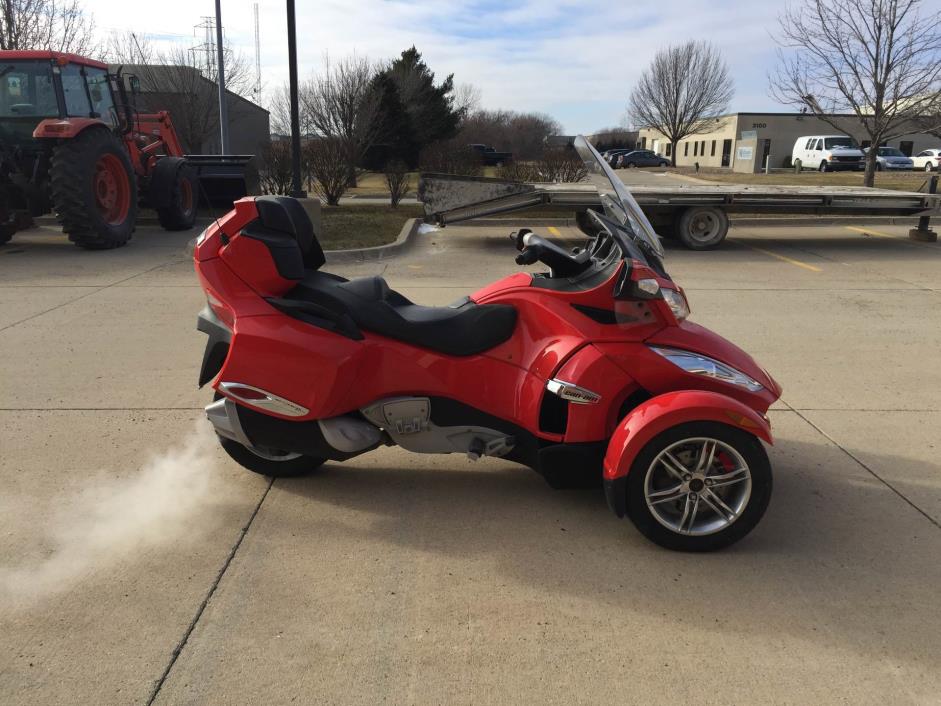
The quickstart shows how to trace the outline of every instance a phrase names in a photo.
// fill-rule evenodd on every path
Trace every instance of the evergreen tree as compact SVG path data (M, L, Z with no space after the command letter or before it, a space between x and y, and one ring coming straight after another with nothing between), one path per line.
M400 152L399 156L411 165L416 163L421 149L434 142L455 137L463 112L453 106L453 73L439 84L435 85L435 75L423 60L419 51L414 46L404 51L382 71L376 79L383 87L383 125L385 129L386 142Z

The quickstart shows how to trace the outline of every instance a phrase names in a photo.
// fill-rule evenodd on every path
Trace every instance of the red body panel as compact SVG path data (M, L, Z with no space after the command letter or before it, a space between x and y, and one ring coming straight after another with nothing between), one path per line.
M760 438L769 444L773 442L769 422L750 407L728 396L702 390L682 390L664 394L651 399L632 410L618 426L610 440L604 460L604 479L609 480L627 475L635 458L644 446L657 435L676 425L696 421L712 421L737 427Z
M0 52L0 61L5 60L44 60L55 61L61 65L69 63L73 63L90 67L107 70L108 66L102 62L80 56L75 54L51 51L52 50L6 50Z
M720 337L691 323L678 324L663 300L614 300L612 288L626 265L622 262L606 281L587 291L557 290L539 286L540 278L521 272L491 284L472 295L474 302L511 304L518 312L516 327L510 339L476 356L451 356L365 331L359 341L290 317L274 309L264 298L283 295L297 283L279 276L269 251L260 241L239 236L240 229L259 216L252 198L236 201L234 210L211 226L197 243L194 255L197 272L214 310L234 331L228 354L214 385L222 380L255 386L309 409L309 414L292 420L324 419L360 409L381 398L403 395L447 397L512 423L547 442L601 442L612 439L608 452L616 474L635 451L638 439L649 438L664 424L699 419L719 419L733 425L743 418L756 424L749 431L771 440L762 414L778 395L780 389L748 355ZM688 349L724 360L767 386L756 394L702 376L686 373L649 348L649 343ZM541 432L539 416L548 380L555 378L586 388L602 396L597 404L568 404L565 434ZM620 421L625 400L637 391L658 395ZM633 276L653 276L647 268L636 267Z
M87 118L71 117L66 119L52 118L42 119L33 132L33 137L37 139L69 139L73 138L89 127L98 126L109 129L103 121L97 118Z

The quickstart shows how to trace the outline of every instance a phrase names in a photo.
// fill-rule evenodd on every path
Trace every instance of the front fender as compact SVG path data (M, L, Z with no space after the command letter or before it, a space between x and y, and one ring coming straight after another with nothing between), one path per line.
M603 464L604 483L608 504L619 517L625 515L626 480L634 461L643 448L656 436L674 426L690 422L707 421L725 424L741 429L761 439L769 444L773 444L770 424L766 418L741 402L725 395L708 391L686 390L661 394L643 403L630 412L617 426L608 444Z
M773 444L770 423L761 415L737 400L722 394L707 391L687 390L662 394L643 403L630 412L617 426L609 442L604 460L604 479L611 480L626 476L634 460L644 446L657 435L676 425L698 421L710 421L734 426L756 436L769 444Z

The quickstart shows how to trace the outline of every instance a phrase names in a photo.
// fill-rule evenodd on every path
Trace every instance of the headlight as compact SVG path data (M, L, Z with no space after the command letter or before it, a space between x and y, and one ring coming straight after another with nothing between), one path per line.
M752 392L757 392L763 389L762 385L741 372L710 357L684 350L650 346L654 351L688 373L701 375L730 384L742 387Z
M663 288L661 290L663 298L669 306L677 321L681 322L687 318L690 312L688 304L683 294L676 290Z

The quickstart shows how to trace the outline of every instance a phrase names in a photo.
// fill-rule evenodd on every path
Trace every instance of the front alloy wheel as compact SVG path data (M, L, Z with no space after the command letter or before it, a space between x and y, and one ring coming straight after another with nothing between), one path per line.
M678 426L663 433L650 442L638 456L628 477L628 514L642 533L657 544L672 549L690 551L707 551L725 547L746 535L760 520L770 499L771 485L770 465L760 441L750 434L726 425L708 422L698 422Z

